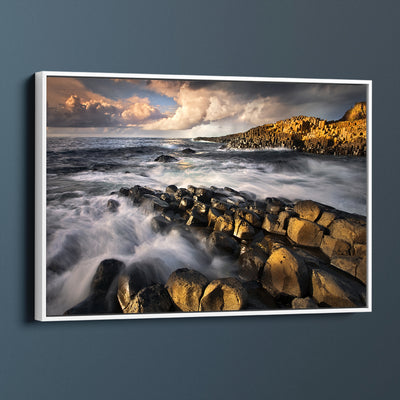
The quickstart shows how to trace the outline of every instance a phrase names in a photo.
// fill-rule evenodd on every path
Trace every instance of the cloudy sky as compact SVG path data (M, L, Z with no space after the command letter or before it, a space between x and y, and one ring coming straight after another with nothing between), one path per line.
M300 115L314 116L329 120L340 119L347 109L357 102L366 100L366 85L292 83L197 81L128 79L59 77L47 77L47 125L49 134L82 134L89 133L122 136L122 135L180 137L215 136L240 132L256 126Z

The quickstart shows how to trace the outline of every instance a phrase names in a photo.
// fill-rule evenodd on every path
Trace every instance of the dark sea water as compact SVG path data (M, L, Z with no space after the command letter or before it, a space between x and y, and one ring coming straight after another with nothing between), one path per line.
M90 282L100 261L106 258L117 258L128 264L150 261L162 280L177 268L188 266L202 271L211 278L233 275L235 267L230 260L223 257L208 257L204 241L200 237L195 245L177 231L164 235L153 233L150 224L152 216L140 209L132 207L127 200L110 194L123 186L130 187L137 185L149 186L155 189L162 189L171 184L181 187L202 185L223 187L228 186L237 190L253 192L258 198L273 197L283 197L290 200L311 199L345 211L366 215L367 207L367 171L365 158L319 156L281 149L251 150L219 150L220 144L194 141L187 139L127 138L94 138L50 137L47 141L47 304L49 315L59 315L85 298L89 291ZM118 213L110 213L105 205L110 198L118 199L121 204ZM177 163L165 163L153 162L160 154L167 154L178 158ZM193 148L197 153L187 155L182 153L183 148Z

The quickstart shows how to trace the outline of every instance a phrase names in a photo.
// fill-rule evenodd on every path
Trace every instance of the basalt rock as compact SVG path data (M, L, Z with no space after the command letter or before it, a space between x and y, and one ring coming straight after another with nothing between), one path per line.
M321 208L320 207L316 202L310 200L306 200L304 201L300 201L295 204L294 209L294 210L299 216L302 219L308 220L312 222L315 222L319 216L321 212Z
M233 217L227 214L221 215L223 216L218 217L216 221L214 226L214 230L217 231L225 232L229 234L232 234L234 230L234 222Z
M236 257L239 255L239 246L237 242L226 233L222 232L214 231L208 236L207 241L208 246L212 249L215 249L224 254L227 254Z
M265 264L261 280L263 287L275 296L281 294L297 297L304 297L308 295L309 291L309 286L310 274L309 269L303 260L295 252L284 247L281 247L272 252Z
M200 302L200 311L233 311L242 309L246 306L247 300L247 293L240 281L234 278L224 278L212 281L206 288Z
M311 221L293 217L289 221L287 233L288 237L294 242L299 245L313 247L319 247L321 243L323 235L323 231L321 227L315 223L311 222Z
M178 161L175 157L167 155L162 155L160 156L159 156L153 161L158 162L162 162L167 163L172 162L176 162Z
M264 266L268 258L268 255L261 248L257 247L252 248L248 249L240 255L239 260L240 269L239 270L239 275L241 279L248 281L256 281L260 279L263 272Z
M291 304L293 309L316 309L318 308L318 304L310 297L305 297L307 298L295 298L293 299Z
M182 268L175 271L171 274L166 284L166 287L170 296L177 307L182 311L192 312L199 310L200 300L209 281L204 275L197 271L186 268Z

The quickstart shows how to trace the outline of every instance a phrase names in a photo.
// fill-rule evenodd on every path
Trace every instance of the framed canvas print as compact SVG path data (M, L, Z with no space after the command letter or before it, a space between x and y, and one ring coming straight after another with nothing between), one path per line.
M317 313L371 311L371 129L372 81L94 73L40 72L36 74L36 227L35 318L40 321Z

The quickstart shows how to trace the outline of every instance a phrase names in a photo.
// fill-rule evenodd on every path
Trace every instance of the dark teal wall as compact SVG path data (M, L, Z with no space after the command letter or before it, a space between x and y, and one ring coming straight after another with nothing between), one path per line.
M396 1L351 0L343 1L204 1L112 1L108 0L68 1L8 1L0 4L0 95L1 125L0 166L1 182L0 211L0 255L1 267L0 290L0 399L6 399L195 399L377 399L396 398L399 393L399 291L400 271L398 254L399 188L398 171L399 125L398 121L400 81L399 26L400 7ZM34 92L32 74L41 70L234 75L257 76L373 79L373 229L373 313L368 314L185 319L59 323L33 322L33 288Z

